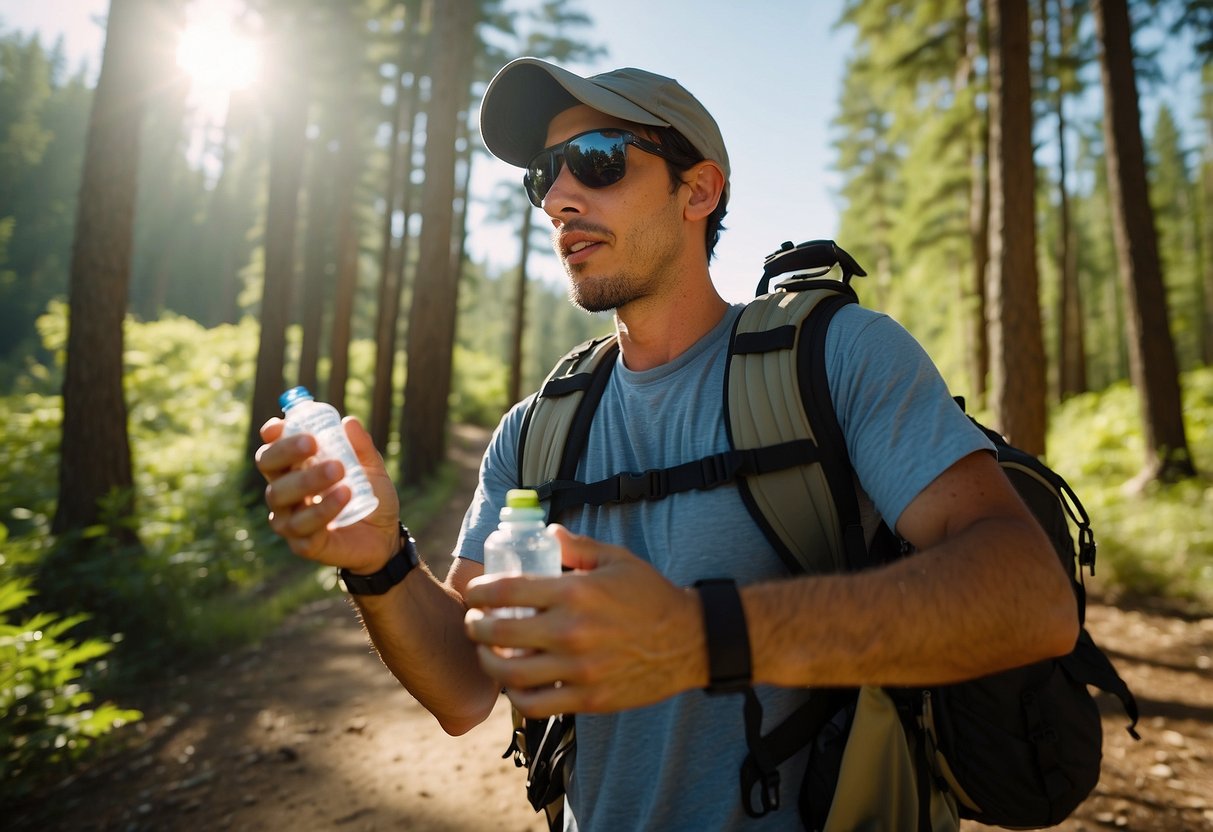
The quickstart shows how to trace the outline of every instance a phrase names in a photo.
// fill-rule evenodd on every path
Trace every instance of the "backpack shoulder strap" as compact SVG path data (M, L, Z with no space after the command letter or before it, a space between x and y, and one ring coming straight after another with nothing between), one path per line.
M617 335L612 334L584 342L571 350L556 364L529 405L520 430L517 458L519 487L535 489L546 506L548 521L553 520L564 508L558 495L553 498L553 484L573 478L588 437L590 425L618 355Z
M834 279L801 280L750 302L737 321L726 368L725 395L726 425L732 447L740 450L807 439L817 444L817 463L739 479L738 486L746 506L791 571L813 573L852 570L864 565L866 549L854 481L844 440L834 412L825 369L824 346L828 324L839 308L858 300L850 287Z

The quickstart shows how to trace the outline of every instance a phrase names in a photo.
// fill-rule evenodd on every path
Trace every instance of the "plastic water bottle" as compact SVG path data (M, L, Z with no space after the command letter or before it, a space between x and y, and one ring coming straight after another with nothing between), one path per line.
M507 492L506 506L501 509L499 527L488 536L484 548L484 568L486 574L530 574L557 576L561 574L561 555L559 543L546 526L544 513L535 490L514 489ZM503 608L495 613L504 617L521 617L535 614L533 608Z
M344 466L344 476L340 483L348 486L352 495L349 502L329 524L330 529L354 524L367 516L378 506L378 500L345 432L340 415L333 406L316 401L305 387L299 386L286 391L278 399L284 414L284 435L307 433L315 438L318 448L314 459L318 461L337 460Z

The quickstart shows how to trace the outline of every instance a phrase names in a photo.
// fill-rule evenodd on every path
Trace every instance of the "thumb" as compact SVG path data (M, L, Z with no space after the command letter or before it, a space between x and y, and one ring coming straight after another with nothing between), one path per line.
M553 524L551 527L561 545L562 563L565 568L587 571L600 568L630 555L625 549L602 542L591 537L573 533L559 524Z
M346 435L349 439L359 462L366 466L384 467L382 457L375 446L371 437L357 417L353 416L346 416L343 420L343 425Z

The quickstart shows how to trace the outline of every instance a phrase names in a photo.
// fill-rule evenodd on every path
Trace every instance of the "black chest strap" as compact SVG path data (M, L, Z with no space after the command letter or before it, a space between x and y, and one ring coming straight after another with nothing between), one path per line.
M653 469L638 473L624 472L590 483L569 479L554 479L537 486L540 500L551 500L550 517L555 518L566 509L581 505L600 506L607 504L662 499L669 495L696 490L709 490L740 477L758 475L816 462L820 457L819 449L812 440L803 439L754 449L726 451L667 468Z

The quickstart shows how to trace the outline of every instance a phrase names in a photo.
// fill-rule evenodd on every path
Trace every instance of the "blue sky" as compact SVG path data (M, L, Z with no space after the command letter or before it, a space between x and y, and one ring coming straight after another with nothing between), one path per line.
M593 72L631 64L676 78L701 99L718 120L729 149L733 171L730 210L713 270L722 292L736 301L752 296L764 256L786 239L800 240L832 236L836 227L836 212L830 189L828 126L835 108L836 91L849 41L830 32L839 1L769 0L751 5L725 0L613 0L592 6L595 23L592 38L608 47L610 54L595 65L574 68ZM47 42L62 33L72 66L85 59L97 67L104 32L94 20L108 9L108 0L0 0L0 20L7 29L44 32ZM472 255L504 270L517 261L516 224L484 223L482 206L470 222ZM499 182L519 183L519 170L480 156L474 169L477 195L488 200ZM532 267L554 281L563 279L554 257L535 257ZM796 148L797 166L784 165L788 148Z
M606 45L609 54L591 65L569 67L590 73L622 66L638 66L678 79L700 99L717 118L729 150L732 169L730 209L712 270L718 287L730 301L751 298L764 256L783 242L835 236L837 229L839 176L832 171L831 122L835 114L842 73L852 43L849 32L834 30L842 0L763 0L746 4L730 0L612 0L606 3L581 3L581 8L593 10L594 30L584 38ZM108 9L108 0L0 0L0 21L5 28L44 32L47 42L62 33L72 65L86 59L96 68L104 34L96 20ZM516 223L487 222L487 204L502 182L519 183L519 170L479 155L474 172L474 191L479 200L469 221L471 255L497 269L511 268L517 261ZM1168 99L1182 122L1189 122L1195 112L1196 88L1194 71L1186 84L1171 84L1143 103L1149 106L1160 96ZM562 281L561 270L553 257L533 257L532 268L553 281ZM1146 109L1142 126L1152 129L1154 110ZM218 6L233 0L195 0Z

